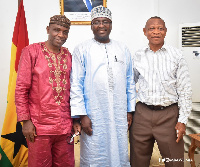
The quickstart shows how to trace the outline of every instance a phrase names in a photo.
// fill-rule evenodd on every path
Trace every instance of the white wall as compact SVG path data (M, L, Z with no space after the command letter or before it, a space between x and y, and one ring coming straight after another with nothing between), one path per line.
M111 38L125 42L132 53L147 43L147 41L142 31L146 21L149 17L157 15L161 17L165 20L168 29L166 41L178 48L178 25L181 23L200 22L200 9L199 11L200 4L200 0L139 0L106 0L108 1L107 5L111 10L113 14L113 29L111 34ZM8 86L10 62L11 48L12 37L14 28L14 25L17 13L18 0L12 0L12 2L7 0L1 0L0 15L0 28L1 32L0 49L1 53L0 54L0 131L2 128L6 107L6 102ZM46 28L47 25L51 16L60 12L59 5L59 0L24 0L24 5L25 9L30 43L45 41L47 39ZM72 25L70 31L69 37L67 41L64 45L66 47L72 52L75 45L82 41L93 37L93 35L89 25Z

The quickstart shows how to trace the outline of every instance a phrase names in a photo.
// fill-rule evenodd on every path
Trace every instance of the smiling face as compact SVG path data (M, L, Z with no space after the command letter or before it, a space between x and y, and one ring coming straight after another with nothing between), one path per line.
M50 24L47 28L47 34L49 34L47 42L46 42L48 49L54 52L59 52L59 51L61 47L66 41L68 37L69 29L69 28L64 27L60 25L54 24Z
M106 43L110 42L109 36L112 29L112 23L110 19L102 17L98 18L96 18L92 20L91 27L92 30L94 35L95 40L101 43Z
M151 50L156 51L160 49L163 45L164 43L164 39L166 35L167 29L165 26L165 22L162 19L158 18L152 18L148 20L144 29L143 30L144 34L147 38L149 41L149 45Z

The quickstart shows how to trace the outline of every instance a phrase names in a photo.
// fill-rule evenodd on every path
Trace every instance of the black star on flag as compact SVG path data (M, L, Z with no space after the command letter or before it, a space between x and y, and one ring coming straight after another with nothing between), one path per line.
M22 126L20 122L17 122L16 127L16 132L4 135L1 135L1 137L9 140L15 143L14 145L14 149L13 160L19 151L21 147L21 145L23 145L27 148L28 148L26 140L22 132Z

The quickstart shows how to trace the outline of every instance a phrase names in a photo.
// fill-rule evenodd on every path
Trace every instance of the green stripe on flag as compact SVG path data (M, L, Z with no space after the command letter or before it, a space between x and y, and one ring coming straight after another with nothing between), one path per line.
M8 158L2 149L0 145L0 150L1 158L0 163L0 167L13 167L13 166Z

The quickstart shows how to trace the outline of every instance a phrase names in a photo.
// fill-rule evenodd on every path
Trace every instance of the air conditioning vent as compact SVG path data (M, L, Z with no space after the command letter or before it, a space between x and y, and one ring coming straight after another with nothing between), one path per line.
M195 26L193 27L182 27L182 47L200 47L200 26Z

